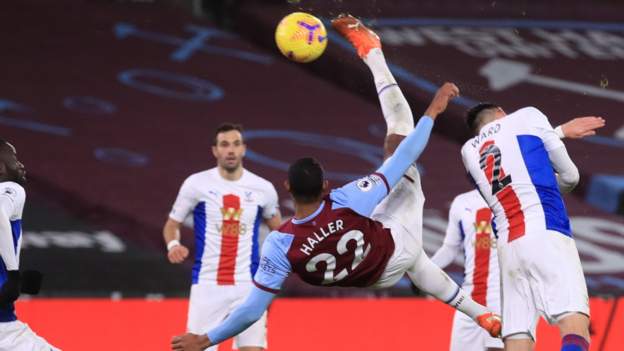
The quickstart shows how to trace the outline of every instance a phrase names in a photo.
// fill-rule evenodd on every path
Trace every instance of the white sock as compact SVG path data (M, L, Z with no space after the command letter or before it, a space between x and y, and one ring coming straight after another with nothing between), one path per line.
M381 105L382 110L387 126L387 135L393 134L406 135L414 128L414 122L411 110L396 81L389 69L386 63L382 50L378 48L375 48L370 50L364 61L371 70Z
M490 311L486 307L479 304L472 299L464 290L459 287L457 287L458 290L454 297L449 300L443 301L448 305L466 314L471 318L476 320L477 317L486 313Z
M423 250L415 266L407 272L410 279L418 288L464 313L473 319L483 314L488 312L487 308L477 303L462 289L442 270L429 259Z

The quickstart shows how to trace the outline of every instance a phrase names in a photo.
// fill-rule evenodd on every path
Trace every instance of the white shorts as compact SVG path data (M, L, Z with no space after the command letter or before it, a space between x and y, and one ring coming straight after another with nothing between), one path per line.
M244 302L252 287L251 282L250 284L221 286L216 285L198 284L192 285L190 296L187 326L187 330L192 333L199 334L203 334L217 326L239 305ZM267 314L266 311L261 318L247 329L234 337L234 348L247 347L258 347L267 348L267 332L266 328ZM214 346L205 350L216 351L219 346Z
M454 315L451 338L450 351L484 351L490 348L498 348L503 349L504 345L502 339L491 337L488 332L483 329L472 319L462 312L456 311Z
M557 318L568 312L577 312L589 316L589 302L586 284L577 248L573 239L558 232L548 230L541 233L534 233L528 234L508 243L499 242L499 261L501 270L503 323L502 336L506 337L516 334L529 334L535 341L537 324L540 314L551 324L557 322Z
M26 324L18 320L11 322L0 322L0 351L60 351L60 349L56 348L48 343L48 342L34 333L27 324Z
M402 278L406 271L414 266L421 255L424 255L422 241L422 217L425 198L421 186L419 174L414 166L410 166L406 174L413 182L403 177L384 200L376 207L371 217L390 229L395 245L395 249L381 277L372 287L377 288L384 288L393 286Z

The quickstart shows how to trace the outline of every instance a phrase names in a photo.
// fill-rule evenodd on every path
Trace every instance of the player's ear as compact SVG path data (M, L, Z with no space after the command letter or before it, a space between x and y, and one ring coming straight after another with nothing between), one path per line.
M289 180L284 180L284 183L283 184L286 191L290 193L290 185L288 181Z
M218 158L217 150L217 146L215 145L213 145L212 148L212 152L214 157L217 158Z
M323 184L322 188L323 192L326 192L329 188L329 184L328 180L323 180Z

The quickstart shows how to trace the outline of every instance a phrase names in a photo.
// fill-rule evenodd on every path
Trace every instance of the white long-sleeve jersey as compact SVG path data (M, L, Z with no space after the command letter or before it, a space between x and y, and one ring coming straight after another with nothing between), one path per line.
M571 237L570 224L560 190L570 191L578 180L578 171L567 155L564 145L544 114L534 107L526 107L504 117L493 121L483 126L478 135L466 142L462 148L462 158L467 171L494 214L494 223L500 242L510 242L525 235L541 235L545 230L555 231Z

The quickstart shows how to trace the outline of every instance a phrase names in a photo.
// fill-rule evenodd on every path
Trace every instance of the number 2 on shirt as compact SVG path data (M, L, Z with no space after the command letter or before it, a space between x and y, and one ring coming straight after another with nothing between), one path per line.
M501 161L502 157L500 149L495 145L493 141L488 141L480 148L480 167L484 172L486 177L490 183L492 188L492 195L494 196L512 182L511 175L505 175L505 173L501 166Z

